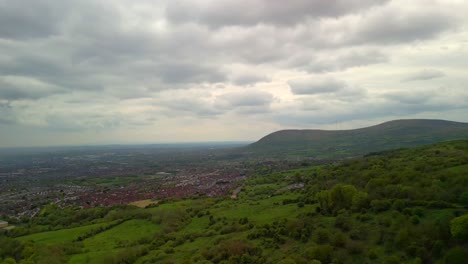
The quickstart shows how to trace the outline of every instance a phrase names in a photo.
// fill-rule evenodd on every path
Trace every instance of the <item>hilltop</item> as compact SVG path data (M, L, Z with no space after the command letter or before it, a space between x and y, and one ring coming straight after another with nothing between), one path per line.
M349 130L322 130L314 129L292 130L283 130L272 133L243 149L252 155L267 156L307 156L318 159L341 158L360 156L372 152L377 152L391 149L406 148L435 143L443 141L462 139L468 139L468 123L457 122L442 120L416 119L409 119L405 120L396 120L369 127Z

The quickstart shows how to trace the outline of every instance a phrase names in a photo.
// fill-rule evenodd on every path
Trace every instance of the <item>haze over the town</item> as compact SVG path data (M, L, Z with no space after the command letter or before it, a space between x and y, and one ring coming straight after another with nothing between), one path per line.
M368 0L352 1L348 0L234 1L177 1L83 0L79 1L27 0L0 0L0 147L94 144L217 141L253 141L273 131L286 128L308 128L343 129L367 126L393 119L430 118L468 122L468 77L466 70L468 66L468 2L461 0Z

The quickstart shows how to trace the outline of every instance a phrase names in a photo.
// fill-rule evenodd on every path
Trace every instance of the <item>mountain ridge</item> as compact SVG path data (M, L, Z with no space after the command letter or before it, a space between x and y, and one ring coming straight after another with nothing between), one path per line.
M366 154L370 152L388 150L390 149L411 147L451 140L462 139L468 139L468 123L435 119L400 119L386 122L372 126L346 130L297 129L280 130L269 134L263 137L259 140L247 146L245 149L250 152L258 155L275 156L283 155L294 156L309 156L319 158L340 158L358 156Z

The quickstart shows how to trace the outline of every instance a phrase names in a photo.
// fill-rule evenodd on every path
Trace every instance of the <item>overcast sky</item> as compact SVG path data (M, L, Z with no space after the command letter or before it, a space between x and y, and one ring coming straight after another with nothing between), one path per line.
M0 147L124 143L137 143L256 140L271 132L286 128L346 129L371 125L394 119L415 118L433 118L468 122L468 1L460 0L287 0L196 0L192 1L162 0L0 0Z

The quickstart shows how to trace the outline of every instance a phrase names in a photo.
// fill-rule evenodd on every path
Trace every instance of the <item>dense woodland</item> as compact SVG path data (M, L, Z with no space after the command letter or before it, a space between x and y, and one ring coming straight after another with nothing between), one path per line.
M336 163L278 172L262 168L244 184L237 198L198 198L179 200L164 200L144 208L129 206L85 208L59 208L55 205L47 205L34 219L7 219L15 228L3 231L0 235L0 263L259 263L445 263L450 264L465 263L468 255L468 141L453 141L419 148L372 153L363 158L352 159Z

